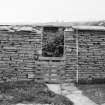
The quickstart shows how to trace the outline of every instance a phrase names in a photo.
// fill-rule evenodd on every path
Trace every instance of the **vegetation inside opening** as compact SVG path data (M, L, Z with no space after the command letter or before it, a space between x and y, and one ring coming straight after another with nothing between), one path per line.
M42 47L42 56L45 57L62 57L63 56L64 48L64 28L62 27L44 27L43 30L43 37L42 44L43 42Z

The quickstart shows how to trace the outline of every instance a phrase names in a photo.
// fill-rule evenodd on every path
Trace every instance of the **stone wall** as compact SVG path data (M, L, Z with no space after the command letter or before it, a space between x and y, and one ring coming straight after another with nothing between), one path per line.
M42 34L43 36L42 30L35 27L31 27L31 31L29 27L14 27L9 26L6 28L1 28L0 26L0 81L7 81L11 80L15 81L16 80L33 79L37 80L59 82L63 82L80 79L95 78L105 78L105 32L103 31L94 31L78 30L78 34L76 30L71 28L67 28L64 33L64 53L62 57L43 57L42 54ZM77 76L77 72L78 70L78 74Z
M0 26L0 81L18 80L22 80L26 79L31 78L33 77L33 73L36 74L37 74L42 71L40 69L38 66L40 66L37 64L38 60L37 58L39 54L38 53L41 49L41 35L40 31L34 28L34 29L30 31L31 30L26 30L20 29L23 27L19 27L15 29L13 29L8 27L6 28L1 28ZM39 75L35 76L36 77Z
M82 30L70 28L66 30L65 31L65 55L66 59L65 68L65 72L64 76L66 81L75 80L77 81L82 79L86 80L91 79L104 79L105 77L105 31L98 31L98 29L96 30Z
M65 31L64 37L65 41L64 43L65 43L64 47L65 45L65 60L66 58L65 63L65 72L64 76L66 81L68 81L68 82L72 80L76 80L76 78L77 74L76 76L77 68L77 62L78 64L77 59L77 47L76 43L77 35L75 34L73 29L71 28L67 28Z
M60 81L61 72L64 71L64 57L53 57L49 58L45 57L42 56L42 37L43 33L42 28L22 26L2 26L4 27L0 27L0 81L10 81L25 80L32 79L49 82L49 81L58 82Z
M79 79L100 78L105 78L105 32L103 31L93 31L89 30L91 31L85 30L79 30L78 33L78 43L79 41L78 49L79 47L78 57L79 73Z
M39 57L39 61L40 59L39 63L41 70L42 68L43 74L43 78L45 79L42 79L46 82L55 82L58 83L63 81L61 81L62 77L63 73L64 75L65 67L65 59L63 58L51 58L53 59L50 58L46 59L48 58Z

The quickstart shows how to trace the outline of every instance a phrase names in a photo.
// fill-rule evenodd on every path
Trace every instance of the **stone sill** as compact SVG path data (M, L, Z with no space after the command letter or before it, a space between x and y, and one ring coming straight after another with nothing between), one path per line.
M40 55L39 60L43 60L54 61L65 61L65 57L64 56L62 57L43 57L41 56Z

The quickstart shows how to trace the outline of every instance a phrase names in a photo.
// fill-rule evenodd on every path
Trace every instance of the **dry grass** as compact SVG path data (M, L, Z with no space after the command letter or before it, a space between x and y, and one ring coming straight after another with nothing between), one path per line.
M86 84L88 85L84 84L86 85L78 85L77 87L81 90L82 90L84 95L86 96L99 105L103 104L104 102L105 104L105 84Z
M19 81L15 82L10 82L0 83L0 89L1 93L0 98L0 105L10 105L20 103L26 102L29 103L34 103L32 102L43 104L49 104L53 103L55 105L73 105L73 104L70 100L63 96L55 94L55 93L49 90L47 86L43 83L39 83L32 81Z

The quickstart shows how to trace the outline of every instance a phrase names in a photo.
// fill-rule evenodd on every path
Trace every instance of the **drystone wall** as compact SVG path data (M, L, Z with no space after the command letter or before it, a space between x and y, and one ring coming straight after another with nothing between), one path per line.
M76 43L77 37L77 36L72 29L70 30L65 30L64 38L65 42L64 41L65 45L64 43L65 49L65 70L64 77L65 79L64 80L68 82L73 81L71 80L76 80L76 78L77 74L76 76L77 68L77 63L78 65L77 56L78 58L77 51L77 43L76 45L77 41Z
M78 34L73 30L69 31L65 30L64 35L64 53L62 57L42 57L42 36L43 34L41 29L37 29L36 27L20 27L6 26L6 28L0 26L0 81L9 81L13 80L14 81L28 79L32 79L46 81L51 82L49 81L58 82L69 82L72 80L82 79L93 78L105 78L105 32L103 31L92 31L80 30L79 29ZM77 73L78 70L78 75Z
M0 27L0 81L6 81L13 80L13 81L17 80L21 80L33 78L33 76L37 78L37 77L40 78L38 75L39 72L41 72L40 68L38 67L39 65L37 64L39 53L41 49L41 32L38 30L34 28L32 30L28 30L30 29L26 27L12 27L12 28L8 26L9 27ZM32 75L34 74L38 74L36 76Z
M42 38L43 32L40 30L35 29L37 28L27 27L21 27L23 26L17 27L13 27L15 26L9 27L9 26L5 28L3 27L2 29L0 26L0 81L11 81L28 79L32 79L34 78L36 80L52 82L62 82L71 81L71 79L76 79L77 62L76 37L73 32L65 32L64 35L64 53L62 57L53 57L49 58L45 57L42 57Z
M53 58L42 57L42 36L43 32L42 32L41 28L32 27L22 26L2 26L4 27L0 27L0 81L11 81L24 80L33 79L38 81L59 82L60 80L62 70L63 72L64 70L64 58Z
M79 79L89 79L96 78L94 79L99 78L97 79L101 78L105 78L105 32L103 31L93 31L79 30L78 33L78 49L79 49L78 53L78 57L79 73Z

